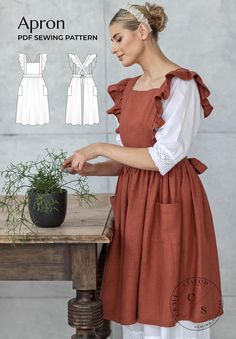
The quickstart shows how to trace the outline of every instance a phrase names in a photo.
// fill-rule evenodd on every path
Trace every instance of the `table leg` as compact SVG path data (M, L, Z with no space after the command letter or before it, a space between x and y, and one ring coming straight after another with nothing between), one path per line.
M70 339L93 338L99 338L94 329L103 325L102 301L97 296L96 292L97 286L97 244L73 244L71 247L72 271L72 277L73 289L76 289L76 297L68 301L68 324L76 329L76 333Z
M104 243L102 246L101 251L99 256L98 265L98 280L97 293L99 299L101 289L102 279L104 267L105 259L107 251L109 244ZM103 319L103 325L100 327L96 329L96 333L100 338L101 339L105 339L111 335L111 321L106 319Z

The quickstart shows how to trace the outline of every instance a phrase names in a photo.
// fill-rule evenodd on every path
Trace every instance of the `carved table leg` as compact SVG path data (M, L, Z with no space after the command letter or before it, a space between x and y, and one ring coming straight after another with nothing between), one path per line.
M103 324L102 313L102 305L100 300L96 299L95 291L82 291L76 290L76 298L71 299L68 303L68 324L71 326L76 328L76 334L72 336L73 339L82 338L100 338L95 332L95 328L100 326Z
M73 244L71 247L72 271L72 275L73 289L76 289L76 297L68 301L68 324L71 326L76 328L76 333L70 339L93 338L99 338L94 329L103 325L102 301L97 296L96 292L97 284L97 251L96 244Z
M98 299L100 294L101 289L102 279L104 267L105 259L107 251L107 249L109 245L105 243L106 244L103 244L99 257L98 264L98 280L97 293ZM100 338L101 339L105 339L111 335L111 324L110 320L103 319L103 326L100 327L96 329L96 333Z

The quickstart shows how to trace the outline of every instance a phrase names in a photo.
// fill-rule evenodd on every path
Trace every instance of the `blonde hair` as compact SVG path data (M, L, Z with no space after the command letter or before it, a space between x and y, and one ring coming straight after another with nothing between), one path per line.
M158 33L164 30L165 27L168 20L168 18L165 12L163 7L155 4L151 4L145 1L145 5L140 5L132 4L133 7L138 9L147 19L152 29L151 33L153 38L157 39L158 41ZM124 27L133 31L137 29L140 23L135 17L124 9L120 9L113 17L110 22L109 25L116 22L121 23L125 26Z

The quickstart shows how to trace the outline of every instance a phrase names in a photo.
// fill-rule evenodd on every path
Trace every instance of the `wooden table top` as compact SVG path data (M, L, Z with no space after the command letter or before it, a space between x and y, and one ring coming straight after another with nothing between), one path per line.
M110 204L109 197L111 194L101 193L96 195L97 200L90 202L90 206L83 202L82 208L74 195L68 193L67 209L67 213L63 224L57 227L47 228L40 228L33 224L32 229L38 233L36 234L30 234L27 240L24 241L27 243L74 243L111 243L113 232L113 211ZM5 217L0 210L0 244L12 243L9 237L5 223ZM22 226L22 233L30 233L27 228ZM16 243L21 241L16 239Z

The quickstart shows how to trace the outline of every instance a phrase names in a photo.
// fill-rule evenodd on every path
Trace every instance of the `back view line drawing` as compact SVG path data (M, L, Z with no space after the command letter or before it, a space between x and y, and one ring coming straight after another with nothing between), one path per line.
M82 63L78 55L74 54L68 54L68 59L70 67L72 71L72 78L70 84L68 88L68 92L66 112L66 123L74 125L78 124L83 125L87 124L92 125L99 122L97 91L92 75L94 69L96 64L96 54L88 54L84 62Z
M44 80L42 74L46 64L47 58L47 54L39 54L33 62L27 54L19 53L19 61L23 72L23 76L18 90L17 102L17 106L16 123L25 125L27 124L32 125L49 123L49 118L48 95L47 88Z

